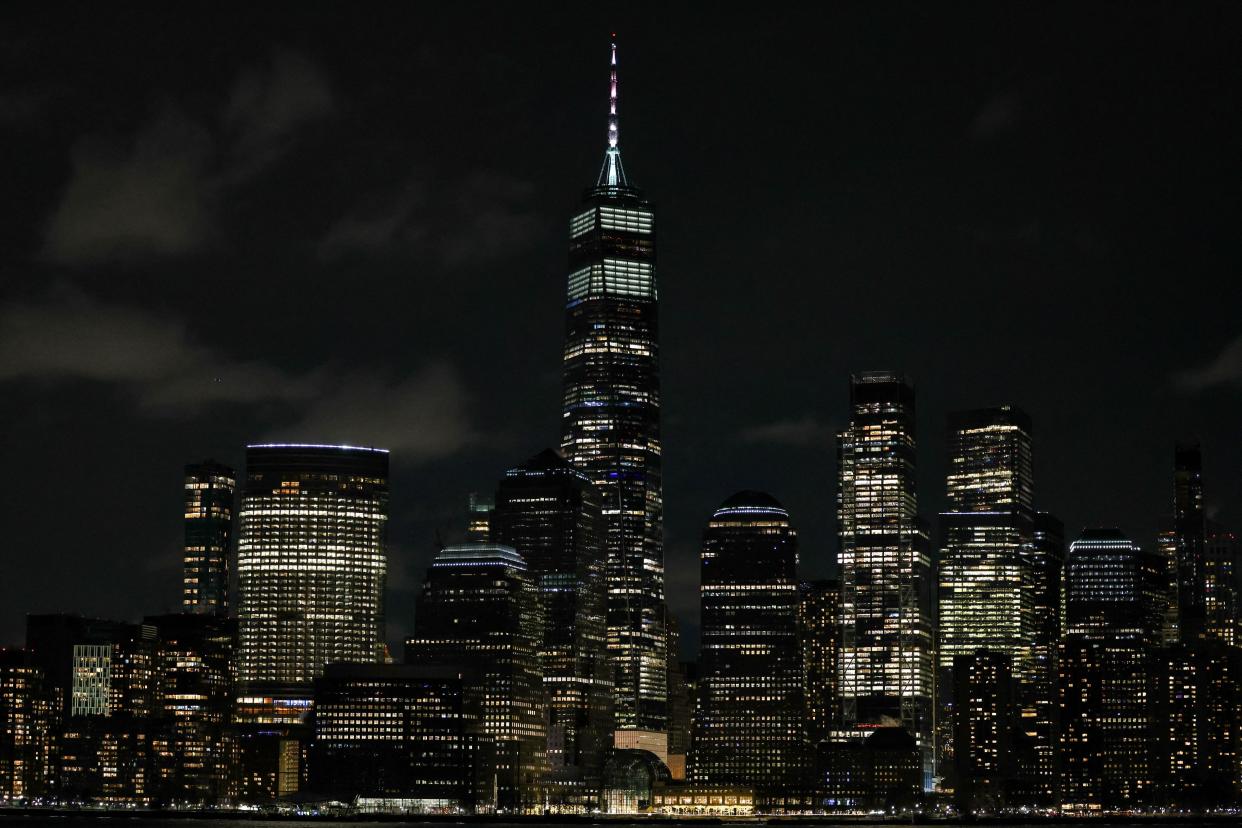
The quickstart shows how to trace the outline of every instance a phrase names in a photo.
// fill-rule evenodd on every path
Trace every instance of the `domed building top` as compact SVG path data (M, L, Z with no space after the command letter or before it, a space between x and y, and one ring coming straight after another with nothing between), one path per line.
M767 514L777 514L788 517L788 513L781 503L768 493L752 490L744 490L736 493L725 500L716 510L714 516L744 513Z

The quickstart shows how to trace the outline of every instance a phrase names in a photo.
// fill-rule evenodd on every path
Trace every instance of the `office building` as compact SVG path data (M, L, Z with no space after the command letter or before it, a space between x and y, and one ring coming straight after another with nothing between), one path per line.
M704 533L701 560L701 631L699 705L688 772L693 783L748 787L765 800L785 790L796 790L802 781L806 761L801 648L798 632L799 583L797 577L797 538L786 509L768 493L742 490L726 500L714 511Z
M313 682L328 663L340 661L377 662L384 656L384 599L386 579L386 527L388 515L388 453L380 449L308 444L260 444L249 446L238 534L239 620L238 672L243 692L249 697L309 699Z
M540 622L538 649L548 710L548 775L545 784L548 805L559 810L588 811L596 804L604 759L612 743L612 667L606 647L603 523L598 491L587 477L553 450L546 450L506 473L500 482L491 519L492 540L514 548L524 560L537 597Z
M802 584L798 615L802 651L805 721L809 743L814 744L827 738L839 719L836 673L838 653L840 590L839 580L818 580Z
M608 145L599 178L585 193L582 206L570 221L570 246L563 370L562 452L597 487L605 523L604 543L607 579L607 637L615 672L614 703L616 729L663 733L667 726L667 648L665 636L662 479L658 342L658 296L656 283L654 211L622 167L618 136L616 44L612 44Z
M910 381L886 371L853 375L850 384L850 417L848 426L838 434L839 483L838 496L842 627L837 677L842 706L843 729L861 736L879 727L902 726L911 733L923 754L924 788L930 788L933 765L933 676L932 579L930 553L925 524L918 518L916 484L915 395Z
M543 629L538 597L525 559L512 547L496 544L467 544L443 548L429 568L417 606L415 632L406 642L406 663L420 668L438 667L455 670L463 676L466 712L481 723L481 732L495 741L495 779L497 808L509 814L543 809L547 743L546 710L539 646Z
M230 557L232 553L232 534L236 476L232 468L208 459L202 463L186 465L184 483L184 549L183 610L190 613L227 614L229 610Z

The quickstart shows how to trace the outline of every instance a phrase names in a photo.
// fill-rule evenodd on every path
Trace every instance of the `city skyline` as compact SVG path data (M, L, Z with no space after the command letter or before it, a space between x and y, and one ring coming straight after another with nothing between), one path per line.
M809 576L831 574L834 431L844 425L848 373L885 368L913 376L920 398L919 512L929 520L942 510L947 411L1011 403L1033 416L1040 506L1064 519L1071 539L1083 525L1118 525L1147 550L1165 512L1169 445L1196 434L1203 443L1208 513L1236 526L1238 447L1230 435L1239 393L1225 382L1194 393L1181 389L1242 333L1219 303L1172 298L1161 280L1166 253L1189 256L1176 281L1201 293L1232 264L1221 226L1207 215L1237 161L1212 154L1229 130L1201 79L1237 76L1209 41L1193 60L1169 72L1163 100L1181 105L1187 130L1163 138L1195 142L1198 159L1147 170L1172 195L1128 209L1106 194L1134 164L1093 155L1101 171L1072 194L1036 186L1027 166L1070 175L1070 112L1104 136L1121 127L1078 108L1121 82L1107 115L1150 127L1161 121L1133 95L1146 84L1127 75L1147 52L1137 48L1076 96L1039 85L1040 71L976 45L977 72L920 73L897 61L889 79L862 47L836 50L832 64L791 85L802 56L770 68L765 50L801 42L789 17L761 25L757 44L726 18L697 29L675 12L665 33L638 18L578 31L538 59L486 24L474 44L493 67L461 78L479 105L447 109L438 137L419 146L423 166L445 156L455 177L394 192L376 179L419 166L387 146L420 123L391 111L405 93L426 104L438 100L424 85L379 86L321 29L284 44L261 13L254 35L225 56L219 77L206 87L173 70L106 116L18 71L14 137L31 159L17 180L31 207L16 218L0 321L5 451L30 477L6 480L3 501L15 544L40 566L16 562L24 588L1 593L0 641L20 642L23 613L70 610L131 619L177 606L182 528L173 493L184 463L210 456L240 470L244 444L270 438L373 443L393 448L388 644L411 632L416 588L435 551L435 534L460 532L461 499L544 446L556 444L557 314L564 285L564 218L597 168L603 107L598 48L615 27L624 57L629 168L652 189L662 221L661 274L665 403L668 593L684 628L683 653L697 651L694 592L701 517L735 489L771 490L792 512ZM987 349L1004 330L928 304L931 297L951 298L973 314L1013 295L990 283L1025 281L1036 298L1018 313L1030 338ZM291 182L326 154L368 146L346 123L351 112L382 134L373 162L350 158L368 192L350 191L319 170L304 185ZM173 232L149 215L138 229L106 223L107 191L148 184L165 195ZM87 556L53 510L66 486L96 492L82 518L101 528ZM460 118L469 111L488 124L539 121L506 137L524 163L482 158L485 145ZM671 60L712 53L715 40L734 47L720 88L693 85ZM262 217L292 194L322 206L243 232L222 214L234 204ZM711 120L727 100L758 109L768 124L792 125L777 143L764 127ZM300 323L342 306L354 311L335 337L305 336ZM904 295L890 319L897 337L868 332L881 318L863 309L892 288ZM722 193L781 183L761 211L723 205ZM929 200L934 170L974 187L977 198ZM973 24L1026 56L1034 46L985 15ZM474 242L433 225L424 208L434 194ZM432 18L425 46L443 60L453 18ZM1158 41L1156 21L1136 16L1121 31L1145 46ZM894 203L943 207L960 226L912 217ZM1096 67L1081 39L1061 41L1073 68ZM839 11L822 36L835 45L858 19ZM195 55L215 48L219 28L182 38ZM819 233L821 258L800 258L787 245ZM920 43L939 25L914 18L897 27ZM826 106L808 114L796 99L822 82ZM407 294L397 286L427 268L444 277ZM807 167L808 131L835 150ZM1141 135L1127 150L1140 160L1166 158ZM1157 211L1164 237L1140 239L1146 209ZM1147 299L1118 286L1133 273L1153 282ZM864 25L862 43L892 61L891 46ZM50 75L67 82L84 68L67 54ZM723 163L737 154L763 159L764 174ZM983 185L983 175L1006 170L1013 193ZM117 342L116 360L93 363L84 353ZM1176 44L1200 21L1190 16L1164 36ZM907 90L922 77L931 101L917 106ZM98 591L119 569L133 573L133 583ZM127 78L130 68L100 65L100 79ZM887 104L868 111L855 98L873 91ZM1048 135L1063 136L1055 154L1034 149ZM506 353L505 341L531 341L530 354ZM1144 346L1170 326L1188 335ZM125 43L121 30L103 27L103 42ZM932 127L924 137L906 131L921 118ZM395 51L378 50L385 66L401 65ZM31 41L10 33L6 55ZM522 92L534 71L547 89ZM722 169L736 181L723 191L714 180ZM420 226L443 245L429 254ZM346 407L339 386L364 403ZM153 42L146 56L171 61ZM876 253L899 235L891 257ZM712 125L713 140L689 128ZM1103 19L1083 21L1098 36Z
M523 131L540 116L586 118L576 93L511 78L524 53L475 50L477 76L516 95L499 111L458 99L469 83L446 83L448 107L430 109L437 141L454 136L454 115L504 115L507 164L419 167L395 203L349 196L364 157L347 152L326 168L312 159L342 141L383 157L395 78L360 87L341 45L373 23L324 11L313 19L338 23L335 53L267 41L268 62L244 67L212 111L213 83L161 101L157 122L132 137L82 137L71 146L69 182L32 259L51 285L0 303L0 384L43 405L26 427L60 428L35 465L21 459L31 437L17 424L7 484L18 481L10 544L38 544L5 562L26 627L20 646L0 646L0 806L22 808L236 809L299 814L615 815L890 814L937 818L1236 813L1242 806L1242 550L1230 522L1238 485L1228 428L1242 336L1206 367L1151 377L1155 357L1117 334L1145 335L1146 320L1124 305L1159 312L1162 351L1181 353L1215 333L1206 290L1182 279L1171 296L1108 282L1154 238L1134 231L1158 212L1164 229L1199 240L1212 229L1167 190L1077 213L1141 178L1100 162L1065 201L1045 203L1033 236L979 236L955 248L952 207L1032 198L1043 144L1007 166L998 159L1071 112L1083 159L1120 116L1086 121L1094 82L1035 96L1030 75L1064 61L1013 68L1007 110L969 120L967 160L977 180L916 220L920 176L878 177L854 195L911 197L881 230L853 212L827 220L849 187L824 193L818 218L791 214L804 179L781 172L807 134L785 129L762 179L725 166L731 195L695 210L660 200L666 178L685 197L701 163L724 159L781 122L783 85L749 86L742 64L782 77L759 56L797 34L787 13L741 37L724 19L704 28L758 47L720 65L709 94L769 93L744 127L706 129L677 143L678 74L639 70L636 145L653 145L651 184L621 160L621 38L569 73L597 74L603 163L558 221L568 239L554 327L520 270L542 254L550 203L526 174ZM698 494L740 477L753 481L700 515L699 578L678 566L679 530ZM924 111L922 139L876 166L830 156L821 169L893 172L918 156L933 169L945 109ZM178 545L142 564L154 539L118 503L154 511L175 495L181 502ZM167 492L149 496L141 468L171 450L163 441L192 441ZM560 373L559 432L472 480L476 467L545 432L554 374ZM134 550L119 576L92 576L117 526ZM960 92L952 79L980 75L947 62L909 82ZM446 79L445 39L432 36L412 60ZM309 249L305 223L323 199L344 206ZM277 200L301 191L296 210L234 211L260 189ZM634 18L657 70L666 51L650 14ZM90 557L76 568L54 558L67 528ZM563 332L561 357L541 369L543 326ZM751 209L750 234L720 235L726 215ZM1147 452L1163 456L1159 478L1125 474ZM871 79L916 110L910 90L882 71ZM64 463L57 453L102 432L110 439ZM817 499L802 513L776 496L785 487ZM971 38L979 61L1012 33ZM909 13L888 34L942 26ZM408 269L405 293L380 279L384 266ZM243 464L219 441L246 428ZM665 450L693 467L679 491ZM54 498L61 512L43 517L22 499ZM125 405L146 443L124 444ZM210 50L213 29L172 39ZM421 523L433 529L429 562L413 534ZM825 391L843 366L847 405ZM656 94L654 126L643 118L642 90ZM1056 282L1086 265L1101 281ZM848 71L823 88L849 99ZM1077 215L1073 239L1047 230ZM389 340L395 301L406 338ZM698 162L661 165L692 145ZM1230 263L1226 241L1201 261ZM850 253L831 244L853 222ZM265 257L269 275L238 278ZM579 154L545 156L559 171ZM126 306L108 300L143 282ZM76 391L86 403L45 406ZM693 356L696 371L663 370ZM1124 16L1137 32L1154 17Z

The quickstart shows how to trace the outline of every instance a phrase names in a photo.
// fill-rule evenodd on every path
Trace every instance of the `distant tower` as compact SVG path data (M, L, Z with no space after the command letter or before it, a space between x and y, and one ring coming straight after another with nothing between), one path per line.
M262 444L248 446L245 484L240 513L238 551L239 589L239 678L243 691L264 684L273 694L308 699L326 664L339 661L378 662L384 650L384 598L386 582L386 528L388 516L388 452L381 449L309 444Z
M664 733L667 721L667 651L665 633L657 294L655 268L654 213L640 190L631 183L622 166L618 140L616 44L612 44L608 146L599 178L585 193L583 208L570 220L570 245L563 374L562 449L569 462L588 476L599 489L606 526L608 645L616 670L615 707L617 729Z
M228 599L233 510L237 478L233 469L211 460L185 466L184 564L183 608L187 613L227 615L229 608Z
M869 372L852 376L850 424L838 436L839 472L838 516L842 626L838 676L844 726L861 737L878 727L901 725L917 740L923 759L925 789L930 787L932 771L933 678L932 577L927 531L917 512L914 388L906 378L887 372Z
M1206 526L1204 513L1201 451L1198 444L1176 444L1174 454L1174 496L1173 527L1176 556L1176 584L1179 634L1182 641L1191 641L1201 638L1206 634L1205 541Z
M491 519L493 541L515 548L526 562L539 604L542 625L537 643L548 707L548 806L590 810L598 799L604 758L612 743L612 672L606 649L603 526L598 491L588 478L549 448L505 474L498 487Z
M799 600L796 535L784 506L766 493L745 490L727 498L713 514L704 533L701 560L701 597L700 706L693 739L689 771L693 780L704 784L746 786L769 796L797 783L805 757L802 688L802 663L797 620Z

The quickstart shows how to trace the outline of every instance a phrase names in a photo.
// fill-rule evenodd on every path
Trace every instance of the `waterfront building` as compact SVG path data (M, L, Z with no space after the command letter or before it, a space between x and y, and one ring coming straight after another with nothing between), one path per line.
M558 810L589 811L597 803L603 763L612 742L612 671L606 647L603 523L598 491L588 478L550 448L506 473L499 484L490 521L493 541L515 548L527 566L527 576L534 586L540 621L537 645L548 712L546 804Z
M955 800L963 813L995 813L1008 804L1010 788L1017 770L1014 739L1018 724L1014 682L1012 674L1013 653L978 649L971 653L961 653L956 657L952 672L954 682L953 695L956 702L952 711L954 754Z
M837 678L842 707L843 730L862 736L879 727L899 725L911 732L923 754L924 788L930 787L933 765L933 683L932 572L926 528L918 516L915 467L916 453L914 388L907 379L889 372L869 372L850 377L850 424L838 434L839 483L838 500L842 625Z
M429 568L417 606L415 632L406 642L406 662L419 668L438 667L456 670L463 676L466 713L480 722L481 732L495 740L495 777L497 809L511 813L542 809L547 746L546 709L539 648L543 628L538 596L526 560L511 546L475 543L444 547Z
M201 463L186 465L184 480L184 545L183 608L184 612L226 615L229 611L230 556L231 552L236 475L232 468L207 459Z
M603 166L595 183L586 190L581 208L571 219L563 369L562 452L597 487L605 523L604 544L607 580L607 640L615 675L614 698L615 725L618 730L664 733L667 726L667 649L665 628L658 316L655 252L655 215L643 192L631 181L622 164L618 136L617 55L615 43L611 52L608 142ZM629 736L616 738L615 745L634 741Z
M741 491L726 499L714 512L704 533L701 560L701 637L698 717L695 726L688 776L696 784L744 786L753 789L760 799L801 785L806 759L801 648L798 633L799 582L796 532L784 507L766 492Z
M367 809L416 813L483 813L492 810L490 739L479 736L478 725L465 704L462 677L456 670L409 665L332 663L316 682L314 738L309 789L338 801L366 803Z
M46 682L42 671L25 650L0 648L0 803L21 803L43 796L48 790L53 759L54 720L53 715L54 694Z

